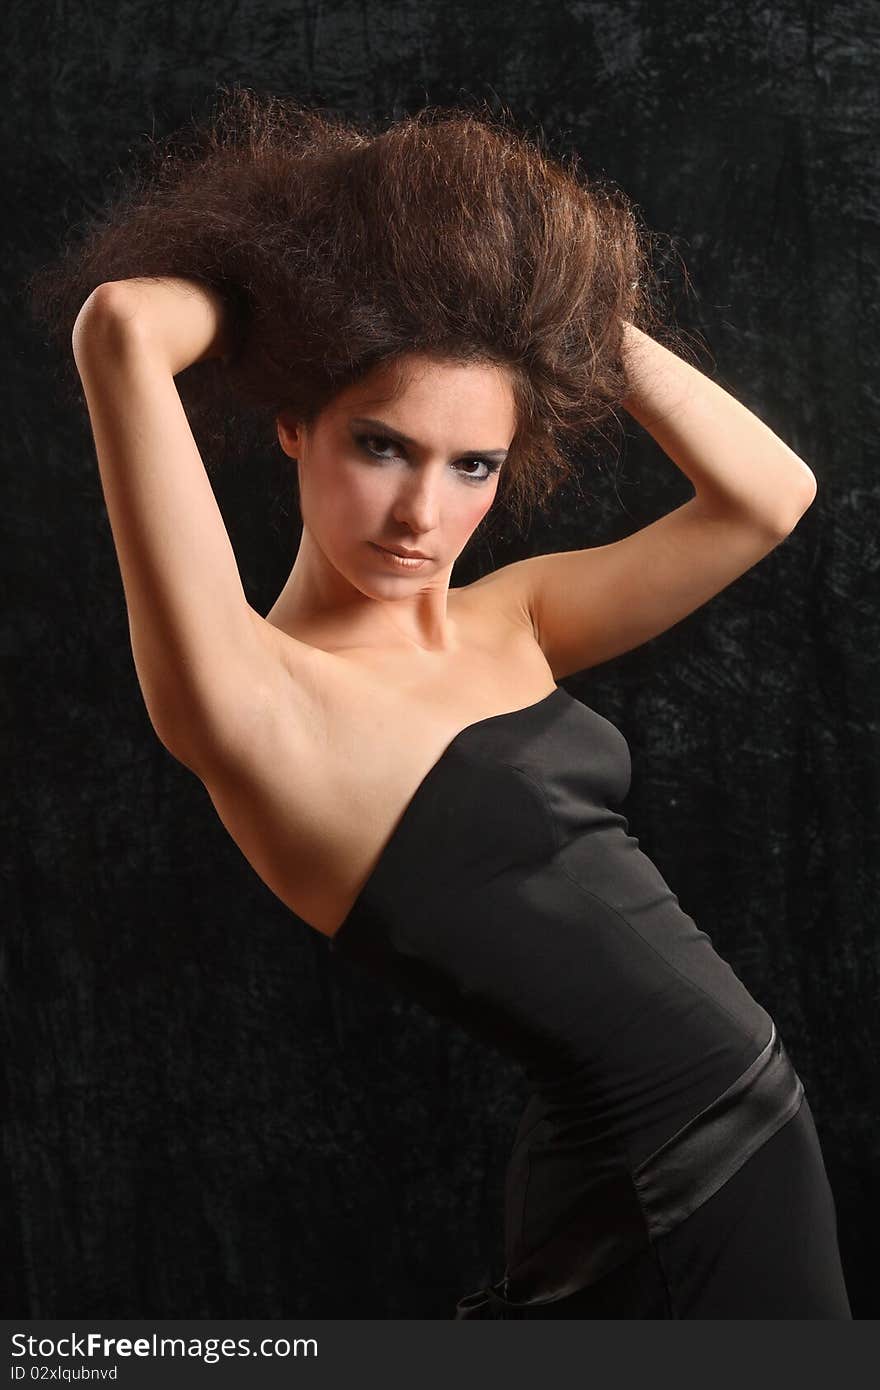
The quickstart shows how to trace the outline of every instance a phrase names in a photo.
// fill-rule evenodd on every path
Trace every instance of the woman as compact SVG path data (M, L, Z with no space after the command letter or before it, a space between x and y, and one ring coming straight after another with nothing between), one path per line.
M637 845L622 812L631 766L623 735L557 683L662 633L760 560L792 530L816 493L811 469L741 404L648 334L648 251L627 201L551 160L522 137L472 113L420 113L373 134L286 103L238 92L197 151L163 158L156 176L35 287L38 308L64 334L74 303L73 355L88 408L125 593L137 674L157 736L205 785L223 823L264 882L333 947L521 1062L532 1086L507 1169L504 1277L459 1300L455 1317L849 1317L832 1198L808 1102L774 1026ZM453 565L499 500L518 518L571 475L565 446L599 427L620 405L642 424L694 485L693 498L618 543L527 558L452 588ZM245 401L271 408L280 446L296 463L303 534L289 579L265 619L252 610L173 378L203 362Z

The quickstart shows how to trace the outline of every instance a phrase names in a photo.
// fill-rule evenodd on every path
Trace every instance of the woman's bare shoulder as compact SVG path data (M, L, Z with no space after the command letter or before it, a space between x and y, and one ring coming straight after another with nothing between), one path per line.
M523 566L525 561L507 564L489 572L471 583L453 591L478 620L483 619L488 623L507 622L525 628L534 635L534 624L527 600L527 591Z
M375 678L364 688L363 677L385 676L378 688L379 699L398 676L403 687L412 685L401 656L372 649L356 650L341 642L339 632L298 636L274 609L266 618L250 610L256 640L247 691L234 716L223 721L201 748L197 766L193 759L186 763L203 781L234 769L249 766L282 744L290 757L310 760L336 744L335 729L365 715ZM511 637L517 637L517 654L528 663L528 652L519 645L523 638L529 645L536 641L531 614L523 598L524 590L516 563L489 572L474 582L449 591L449 611L458 624L461 647L448 672L450 686L470 683L475 675L470 666L484 666L487 653L509 658Z
M457 627L457 644L451 657L415 664L412 654L347 647L331 650L305 642L269 621L260 629L273 673L256 677L266 683L265 697L250 704L248 717L211 764L197 771L220 819L254 870L276 895L309 924L328 932L339 920L426 771L462 727L498 710L530 703L545 689L549 672L503 569L449 593L449 612Z

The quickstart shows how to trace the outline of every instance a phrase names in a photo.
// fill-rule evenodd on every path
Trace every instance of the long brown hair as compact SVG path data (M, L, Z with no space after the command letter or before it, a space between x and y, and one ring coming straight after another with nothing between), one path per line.
M336 393L374 368L416 353L452 361L493 363L507 369L515 399L517 427L497 495L519 526L535 504L542 505L573 472L573 452L597 438L627 391L620 346L624 318L653 331L663 290L651 259L655 238L644 229L630 200L607 179L586 175L577 154L554 158L503 117L480 108L430 106L384 124L356 121L284 97L221 87L212 119L150 145L150 155L129 173L127 185L59 256L27 281L32 309L67 355L75 315L94 286L111 279L172 274L196 277L224 291L233 314L237 349L230 364L210 362L186 398L195 409L229 410L230 393L272 425L281 409L309 424Z

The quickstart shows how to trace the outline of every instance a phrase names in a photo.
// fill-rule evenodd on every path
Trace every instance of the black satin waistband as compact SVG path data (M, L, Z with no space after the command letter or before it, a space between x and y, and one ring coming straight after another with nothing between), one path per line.
M461 1299L456 1306L455 1319L493 1317L493 1310L513 1309L557 1301L598 1280L681 1223L737 1173L747 1159L797 1112L805 1091L773 1023L770 1039L756 1058L731 1085L630 1172L623 1171L592 1190L560 1232L512 1269L508 1268L502 1279Z

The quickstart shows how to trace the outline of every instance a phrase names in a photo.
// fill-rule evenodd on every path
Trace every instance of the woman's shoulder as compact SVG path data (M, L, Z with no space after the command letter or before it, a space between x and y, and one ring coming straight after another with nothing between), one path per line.
M475 621L482 622L491 627L511 624L527 630L537 639L527 598L526 571L526 561L517 561L499 567L467 585L450 591L450 597L454 594L459 602L472 614Z
M451 654L417 658L411 652L344 646L337 632L335 650L312 645L269 623L262 634L274 661L274 674L264 681L263 695L253 697L239 728L212 762L197 770L222 823L263 881L307 923L328 932L340 919L422 779L462 728L497 712L531 704L546 690L549 670L528 625L523 623L501 586L482 580L449 593L449 612L457 631Z

